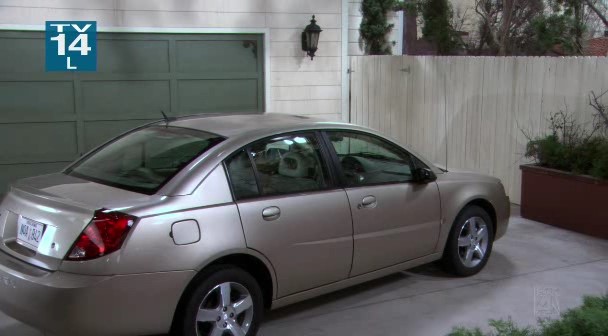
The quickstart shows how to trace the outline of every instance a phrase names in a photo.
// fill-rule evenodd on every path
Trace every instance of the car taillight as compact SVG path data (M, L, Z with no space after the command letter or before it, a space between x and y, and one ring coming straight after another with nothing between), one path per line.
M129 231L138 218L123 213L106 210L97 210L93 218L81 234L66 259L76 261L89 260L101 257L120 249Z

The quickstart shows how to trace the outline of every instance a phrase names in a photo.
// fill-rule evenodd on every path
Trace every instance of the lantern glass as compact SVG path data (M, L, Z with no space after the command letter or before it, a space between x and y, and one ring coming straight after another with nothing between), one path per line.
M317 31L309 31L311 32L307 32L307 39L308 49L316 51L317 50L320 33Z

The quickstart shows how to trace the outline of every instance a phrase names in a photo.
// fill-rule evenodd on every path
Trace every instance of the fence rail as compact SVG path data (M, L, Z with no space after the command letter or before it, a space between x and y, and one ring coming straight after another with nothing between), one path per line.
M523 156L527 140L524 134L541 135L547 131L550 113L562 110L570 112L577 120L590 125L593 119L593 110L588 104L588 93L593 90L598 93L608 89L608 57L452 57L406 56L365 56L350 58L350 122L367 126L382 131L430 159L451 169L465 169L486 173L500 178L513 202L519 204L521 177L519 165L526 162Z

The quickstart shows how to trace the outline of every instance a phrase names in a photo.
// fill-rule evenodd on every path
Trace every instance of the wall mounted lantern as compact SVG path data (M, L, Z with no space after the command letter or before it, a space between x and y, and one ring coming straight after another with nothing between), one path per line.
M306 51L306 54L311 57L311 61L313 59L317 50L320 33L322 32L321 28L316 24L315 15L313 15L309 25L306 27L302 33L302 47L303 51Z

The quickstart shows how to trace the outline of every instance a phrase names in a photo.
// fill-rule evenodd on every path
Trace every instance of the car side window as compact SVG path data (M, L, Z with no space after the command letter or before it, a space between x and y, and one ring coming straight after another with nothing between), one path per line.
M299 134L297 135L282 136L268 140L263 140L253 144L249 147L250 153L257 171L262 195L271 195L320 190L327 188L330 184L327 167L323 160L319 144L315 136L311 134Z
M234 195L237 200L240 199L258 196L259 192L253 167L246 151L245 150L241 150L226 160L226 165L231 185Z
M354 132L336 131L328 131L327 133L339 160L348 187L390 183L401 183L413 180L412 171L412 163L410 155L391 143L369 135Z

